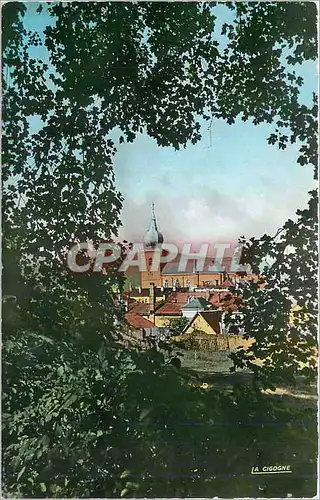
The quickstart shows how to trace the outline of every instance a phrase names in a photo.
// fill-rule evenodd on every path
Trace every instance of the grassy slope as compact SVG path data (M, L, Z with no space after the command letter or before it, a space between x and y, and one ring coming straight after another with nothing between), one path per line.
M278 389L276 393L270 394L270 403L276 408L281 409L293 416L289 433L287 426L279 422L279 430L266 424L249 429L238 428L241 433L245 432L254 433L254 442L260 452L260 459L252 460L254 454L253 449L241 452L239 458L244 472L248 472L250 468L260 462L267 465L280 464L290 464L294 474L265 475L244 477L238 481L233 480L237 485L239 496L254 496L258 495L263 497L284 496L289 492L293 496L301 496L310 497L314 496L316 489L316 464L317 446L316 442L317 426L316 412L317 392L317 384L306 385L301 381L297 381L296 387L283 387ZM201 385L209 390L228 393L234 388L235 384L240 384L245 392L245 386L250 385L252 374L244 369L231 374L229 370L232 365L227 352L198 352L182 350L182 368L186 376L193 383ZM267 412L265 416L266 422L270 418ZM247 462L242 460L247 456Z

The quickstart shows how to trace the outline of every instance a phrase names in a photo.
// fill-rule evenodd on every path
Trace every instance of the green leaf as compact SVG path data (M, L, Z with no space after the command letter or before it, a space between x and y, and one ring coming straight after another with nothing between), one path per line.
M24 472L26 468L27 467L23 467L20 471L17 476L17 481L18 481Z
M144 420L152 411L152 408L146 408L142 410L140 414L139 419L140 421Z
M121 480L123 478L129 477L127 476L131 475L131 471L127 470L126 470L122 472L120 476Z
M40 483L40 489L42 492L46 492L47 491L47 487L46 487L45 483Z
M57 369L57 373L60 377L61 376L64 374L64 367L62 365Z
M131 490L135 491L139 489L139 485L136 483L131 482L127 482L126 485L127 488Z

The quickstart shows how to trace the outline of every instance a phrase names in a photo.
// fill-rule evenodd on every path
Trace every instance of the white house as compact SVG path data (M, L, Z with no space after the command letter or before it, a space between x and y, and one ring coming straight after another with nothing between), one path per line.
M213 307L211 303L205 299L201 297L197 297L197 298L190 296L187 303L186 304L182 306L182 315L185 317L190 320L199 312L205 311L206 310L213 309Z

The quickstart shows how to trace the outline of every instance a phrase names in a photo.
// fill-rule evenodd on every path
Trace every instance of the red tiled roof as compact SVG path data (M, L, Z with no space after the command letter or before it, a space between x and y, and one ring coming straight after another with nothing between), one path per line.
M121 300L124 300L127 305L130 305L134 306L132 305L139 303L134 299L129 297L125 297Z
M235 302L235 297L229 292L216 292L218 293L214 293L210 299L211 304L215 306L230 312L235 311L239 308Z
M231 281L227 279L228 280L223 281L223 284L222 282L220 286L219 284L219 288L223 289L227 289L231 287L232 286L234 286L232 282Z
M130 307L129 312L135 313L140 315L142 316L149 315L150 313L150 304L148 303L137 303Z
M229 292L217 292L212 295L210 299L210 302L216 307L224 309L225 311L232 312L238 309L238 307L236 303L235 302L235 297Z
M190 297L198 298L197 297L207 298L208 294L208 292L204 291L202 292L198 291L194 292L191 291L187 292L172 292L167 298L166 302L175 303L186 304L188 300L189 296Z
M209 300L212 304L218 307L221 301L225 296L229 294L229 292L216 292L212 294Z
M140 290L136 289L132 290L127 290L123 292L122 296L125 298L129 296L133 298L136 297L149 297L150 295L150 289L148 288L144 288ZM155 295L156 297L160 297L163 296L163 292L160 288L156 287L155 288Z
M180 316L182 315L182 309L183 303L166 302L166 303L159 308L155 313L155 315L160 316L162 315L167 316L167 315Z
M125 314L125 318L129 325L136 329L147 328L154 328L155 326L154 324L145 318L138 314L133 312L129 312Z

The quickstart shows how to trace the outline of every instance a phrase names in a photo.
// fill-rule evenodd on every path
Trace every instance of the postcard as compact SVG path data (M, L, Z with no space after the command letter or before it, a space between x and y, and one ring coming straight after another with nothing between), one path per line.
M316 498L318 490L317 461L318 278L318 69L318 4L311 1L238 1L204 2L121 1L15 2L2 2L2 396L2 497L14 498Z

